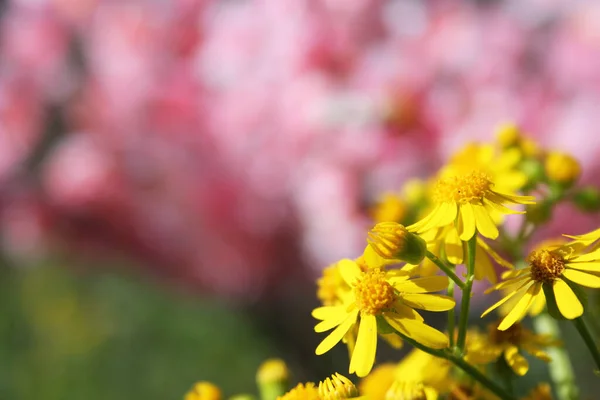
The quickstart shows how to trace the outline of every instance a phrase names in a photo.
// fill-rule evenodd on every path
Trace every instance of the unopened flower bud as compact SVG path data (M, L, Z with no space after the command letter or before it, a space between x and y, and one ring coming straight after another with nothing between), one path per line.
M202 381L195 384L193 388L185 395L185 400L221 400L222 396L220 389L212 383L204 381Z
M497 139L500 144L503 148L514 146L519 142L521 135L520 129L516 125L512 123L505 123L498 126L496 130L496 135Z
M579 177L581 172L581 167L577 160L573 157L567 154L558 152L550 152L546 158L545 163L545 171L547 176L550 180L566 186L573 184Z
M278 397L283 395L287 390L289 378L289 372L287 366L283 360L279 359L269 359L262 363L258 369L256 379L260 394L260 398L263 400L274 400Z
M380 256L385 259L403 261L415 265L420 263L424 258L426 254L426 242L419 236L410 232L401 224L394 222L383 222L378 224L369 231L367 241L370 247Z

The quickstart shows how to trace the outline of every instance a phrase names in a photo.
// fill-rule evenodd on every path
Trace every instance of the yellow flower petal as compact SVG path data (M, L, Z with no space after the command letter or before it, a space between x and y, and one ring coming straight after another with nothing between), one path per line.
M345 335L351 327L355 324L358 314L358 310L356 309L349 313L347 319L342 323L325 338L317 347L315 352L317 355L321 355L325 353L335 346Z
M431 347L436 349L440 349L448 347L448 339L446 335L439 331L421 322L413 320L405 319L394 313L390 312L385 312L383 315L388 324L399 332L426 346Z
M583 306L568 284L561 279L556 279L553 283L553 289L559 311L566 319L575 319L583 314Z
M486 207L488 207L493 210L502 214L524 214L525 212L526 211L514 210L513 210L499 203L484 198L483 203Z
M507 315L502 321L498 327L499 330L503 331L507 329L522 318L525 314L527 310L536 297L540 292L542 288L542 283L535 282L532 286L529 287L521 299L516 303L514 307Z
M565 277L571 281L586 287L593 288L600 288L600 276L593 274L580 271L574 269L566 268L563 273L563 277Z
M415 310L407 305L403 304L402 299L398 298L392 306L396 314L400 315L402 318L413 319L422 322L424 321L423 317Z
M460 240L457 229L453 226L448 230L444 238L445 240L444 246L445 245L446 258L453 264L462 264L463 260L463 242Z
M365 262L369 268L380 268L392 264L396 264L400 262L400 260L386 259L382 257L373 249L371 245L367 245L363 253L363 258Z
M487 342L484 342L485 346L470 346L467 353L465 357L466 361L476 364L487 364L496 360L499 358L502 352L503 348L498 346L491 345Z
M527 372L529 368L529 365L527 361L519 352L518 348L515 346L511 346L504 352L504 356L507 363L515 373L520 376L524 376Z
M358 265L355 261L348 259L344 259L340 261L339 260L338 265L339 271L342 277L347 284L351 286L355 284L357 279L362 273Z
M527 275L519 276L519 277L501 282L492 287L485 290L484 293L487 294L493 291L499 290L502 289L507 289L513 286L521 285L525 280L530 280L532 275L528 274ZM516 287L514 291L518 290Z
M476 222L475 217L474 208L478 208L473 206L469 203L460 205L460 213L462 224L460 225L459 236L462 241L467 241L472 238L475 233L476 227Z
M495 269L490 259L483 249L478 246L478 251L476 251L475 276L475 280L480 280L487 279L490 283L495 284L497 280Z
M314 309L311 314L315 319L322 320L334 318L341 313L345 315L346 306L325 306L319 307Z
M514 291L507 295L499 301L490 307L482 313L481 318L485 317L486 315L506 302L514 296L518 294L520 298L533 283L533 281L528 280L519 287Z
M593 250L595 251L589 253L576 256L570 259L571 262L592 262L596 263L600 262L600 249L596 250ZM563 247L567 247L569 246L565 246Z
M439 219L435 222L437 226L444 226L453 223L457 216L458 211L458 207L456 203L443 203L438 211L440 215Z
M455 307L455 301L451 297L435 294L423 294L407 293L401 295L402 301L409 306L415 308L430 311L446 311Z
M448 285L448 276L431 276L429 277L425 277L399 281L394 278L389 279L389 281L396 290L400 292L413 293L424 293L440 291L446 289Z
M475 216L477 231L483 236L490 239L495 239L498 237L499 233L496 225L490 216L489 212L482 206L474 206L473 209Z
M377 328L376 317L372 315L363 315L359 324L358 337L352 355L349 368L349 373L356 373L357 376L362 377L368 375L372 368L374 363L377 345Z
M422 219L411 225L407 227L407 230L411 232L424 232L436 227L436 223L439 218L439 211L443 205L439 203L433 210Z
M324 332L332 329L337 326L341 324L347 319L348 315L342 307L336 315L331 316L331 317L324 320L319 323L314 327L314 331L318 333Z
M573 268L578 270L594 272L600 272L600 262L570 262L566 265L568 269L569 268Z

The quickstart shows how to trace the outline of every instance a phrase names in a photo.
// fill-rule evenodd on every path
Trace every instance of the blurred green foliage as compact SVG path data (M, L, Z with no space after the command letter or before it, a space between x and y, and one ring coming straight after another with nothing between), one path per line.
M1 268L0 273L0 399L29 400L60 400L179 399L197 380L210 380L225 388L225 393L255 392L254 375L258 364L273 353L271 346L242 311L232 309L220 303L169 291L163 287L132 277L108 273L77 273L65 268L45 267L41 268Z

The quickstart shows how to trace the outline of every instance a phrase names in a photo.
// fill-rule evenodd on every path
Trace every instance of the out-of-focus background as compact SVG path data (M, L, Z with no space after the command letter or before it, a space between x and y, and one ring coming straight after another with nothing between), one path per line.
M370 220L366 209L383 191L398 189L408 177L427 177L467 140L490 140L497 124L512 119L545 145L573 153L583 166L583 183L600 184L600 3L596 1L288 0L11 0L0 2L0 393L2 399L178 399L196 379L209 379L224 387L226 394L254 390L254 368L268 356L283 356L297 373L296 379L320 379L347 363L343 349L320 359L312 354L319 337L312 333L311 308L316 305L314 280L327 263L360 254ZM547 229L547 233L580 233L599 227L600 219L563 207ZM592 379L583 381L591 394Z

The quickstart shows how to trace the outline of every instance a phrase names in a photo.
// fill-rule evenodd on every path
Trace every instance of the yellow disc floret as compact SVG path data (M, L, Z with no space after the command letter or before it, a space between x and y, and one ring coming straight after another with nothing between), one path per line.
M277 397L277 400L320 400L319 392L314 383L310 382L305 384L301 383L282 396Z
M393 287L387 282L385 273L379 269L373 269L366 272L356 284L354 290L356 304L361 313L369 315L376 315L386 308L389 308L396 298Z
M565 269L565 262L562 256L554 252L545 249L531 252L527 260L531 268L531 278L535 281L549 283L560 277Z
M347 378L336 372L331 378L326 378L324 381L320 382L318 390L321 400L335 400L350 399L358 396L358 391L354 384Z
M436 183L434 194L434 201L438 203L455 203L464 204L468 203L475 204L482 204L483 199L493 186L492 182L486 174L480 171L474 171L468 174L453 176L442 178Z

